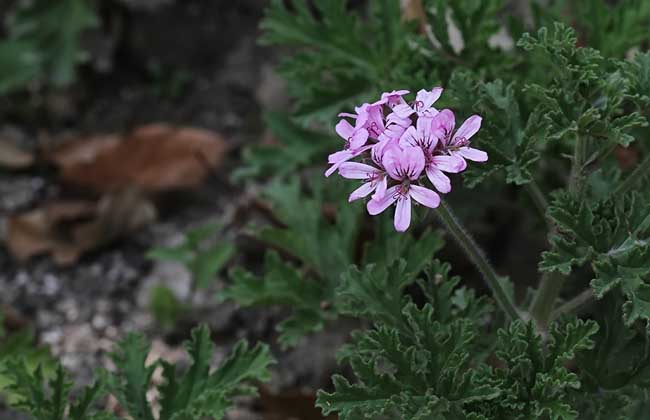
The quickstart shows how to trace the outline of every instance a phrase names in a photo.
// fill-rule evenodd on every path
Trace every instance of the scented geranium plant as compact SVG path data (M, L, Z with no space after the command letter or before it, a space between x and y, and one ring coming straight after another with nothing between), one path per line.
M325 414L337 413L341 419L646 419L650 381L650 182L649 142L650 66L647 1L567 1L524 2L525 16L517 15L501 0L442 0L358 2L293 0L272 2L263 21L264 42L291 46L294 52L279 67L295 100L292 117L268 116L273 132L286 147L253 146L245 151L246 175L278 173L263 193L278 220L255 234L272 248L259 275L236 268L224 296L246 305L281 305L293 309L278 329L282 344L299 345L301 335L325 328L340 315L366 320L337 355L348 376L334 375L332 384L319 393L317 404ZM463 278L454 275L450 265L436 260L443 255L456 263Z

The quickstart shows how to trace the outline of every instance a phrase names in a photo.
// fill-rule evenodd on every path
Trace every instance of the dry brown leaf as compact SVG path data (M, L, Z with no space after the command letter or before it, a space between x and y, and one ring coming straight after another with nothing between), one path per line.
M105 195L98 203L86 201L68 201L54 202L26 213L10 217L7 224L7 247L16 260L25 261L37 255L50 254L59 265L68 265L77 261L84 253L123 237L152 222L156 217L156 210L152 203L134 190L128 190L123 192Z
M401 0L402 19L405 21L410 21L415 20L419 21L423 24L427 23L426 22L426 16L422 2L422 0Z
M34 155L17 147L13 142L5 139L0 139L0 167L13 170L24 169L32 166L35 160Z
M164 124L152 124L138 128L123 138L112 136L101 136L67 142L50 154L50 160L60 167L63 181L74 186L91 189L100 192L109 192L131 187L136 187L146 192L152 192L195 187L220 165L227 151L226 141L219 135L210 131L186 127L177 127Z
M47 154L47 159L51 162L62 168L91 163L97 159L97 156L114 148L123 140L119 135L99 135L88 137L71 137L64 141L52 151Z

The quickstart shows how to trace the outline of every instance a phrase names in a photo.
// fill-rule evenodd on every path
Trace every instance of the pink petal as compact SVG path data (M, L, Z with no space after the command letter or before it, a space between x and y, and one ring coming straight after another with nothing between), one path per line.
M404 103L405 104L400 104L396 105L393 109L393 113L399 117L400 118L405 119L407 118L415 112L408 104Z
M338 163L346 161L354 157L354 155L351 151L347 150L342 150L344 151L340 151L330 154L328 157L328 163L332 164L334 163Z
M338 162L334 164L329 168L327 169L324 175L326 176L324 177L328 177L337 170L340 166L342 162Z
M403 96L408 94L410 92L407 90L394 90L390 92L384 92L381 96L382 100L384 98L387 98L395 96Z
M339 112L338 117L344 117L356 119L357 117L357 115L356 114L346 113L340 113Z
M433 117L427 116L426 115L418 117L416 124L418 134L419 133L428 133L431 131L432 125Z
M399 140L400 145L405 146L417 147L418 145L417 139L418 135L416 128L412 126L405 131Z
M401 164L400 160L402 156L401 150L391 148L386 150L383 154L382 159L382 163L390 177L396 180L401 181L401 176L399 172L401 168Z
M427 207L434 208L438 207L440 203L440 198L438 194L431 190L424 187L419 186L415 185L411 185L409 189L409 193L412 198L419 203Z
M397 231L402 232L406 231L410 225L411 219L411 201L410 196L404 196L406 197L401 197L397 200L397 204L395 212L394 221L394 226Z
M374 216L384 211L396 201L397 197L396 191L399 186L393 186L387 190L383 197L374 200L374 198L367 203L367 209L369 214Z
M434 118L433 116L432 125L433 131L435 136L442 140L445 138L448 133L452 133L454 129L455 125L455 117L452 111L448 109L444 109L438 113Z
M401 164L402 168L407 172L410 179L415 180L419 178L425 166L425 159L424 154L421 148L417 147L408 147L404 149L403 156Z
M355 201L355 200L366 197L367 196L375 190L375 187L371 184L373 183L367 182L369 183L364 183L363 185L352 192L349 197L349 202Z
M350 148L354 150L358 149L366 144L368 137L368 131L364 129L361 129L353 133L352 136L350 140Z
M463 138L468 139L472 137L480 129L481 125L482 118L477 115L472 115L464 122L455 134L453 138Z
M465 158L477 162L484 162L488 160L488 154L484 151L468 147L462 147L458 149L458 153Z
M439 156L435 156L431 159L431 163L439 170L451 173L458 173L462 171L466 168L466 163L464 159L458 156L447 156L441 155Z
M352 135L354 132L354 127L346 120L342 120L336 125L335 129L338 135L347 141Z
M386 118L386 120L389 125L391 124L395 124L401 126L405 128L410 126L413 124L412 123L409 117L403 118L399 116L393 112L389 114Z
M432 106L440 97L442 95L443 89L439 87L435 87L431 91L421 90L417 93L416 101L423 103L423 108L418 110L421 111L426 110Z
M387 191L387 178L384 174L377 184L375 193L372 198L372 199L376 200L380 200L381 199L386 195Z
M381 172L380 169L376 168L372 166L360 163L354 162L346 162L342 164L341 163L339 171L341 176L348 179L369 179L374 174Z
M430 181L436 189L442 193L447 193L451 191L451 183L449 178L442 172L434 167L429 166L426 171L427 176Z

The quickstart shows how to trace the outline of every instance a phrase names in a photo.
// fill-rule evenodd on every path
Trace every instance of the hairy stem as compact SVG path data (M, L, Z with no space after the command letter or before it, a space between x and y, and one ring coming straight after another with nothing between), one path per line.
M569 188L571 192L577 196L580 196L582 192L584 181L583 173L586 156L586 138L578 133L576 139L573 158L573 163L569 183Z
M544 220L546 217L546 211L548 206L548 202L544 194L535 180L531 180L528 184L525 184L525 188L532 200L540 214Z
M594 298L593 290L590 288L583 291L583 292L559 306L556 310L552 312L551 316L551 320L555 319L564 314L569 313L574 313L578 311L582 308Z
M650 156L648 156L626 177L624 181L620 183L613 193L614 196L622 195L627 192L631 190L639 181L649 176L650 176Z
M447 230L461 247L482 275L485 281L490 288L496 301L499 306L511 320L520 319L520 315L514 303L500 282L497 274L487 259L484 253L478 245L460 223L446 203L443 200L435 212L438 217Z
M530 307L530 313L532 317L541 331L545 331L552 318L551 314L564 282L564 276L558 273L547 273L542 278L536 295Z

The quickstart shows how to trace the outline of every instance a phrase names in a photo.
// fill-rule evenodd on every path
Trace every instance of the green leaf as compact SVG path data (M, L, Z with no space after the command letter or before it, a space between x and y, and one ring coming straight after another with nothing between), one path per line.
M37 420L63 420L67 418L74 420L84 420L96 418L101 418L93 411L93 404L104 394L103 387L98 383L83 389L78 398L71 398L70 393L73 385L61 364L57 364L55 371L49 381L45 375L41 365L31 370L26 363L24 357L17 356L16 358L8 360L2 367L3 374L9 379L8 389L13 397L9 402L10 406L31 416Z
M0 60L2 71L0 75L0 91L5 93L21 87L26 83L38 78L42 78L56 86L63 86L69 84L75 79L75 66L84 59L80 44L82 32L98 24L91 2L84 0L63 0L52 2L45 0L37 0L21 5L18 9L9 27L9 38L0 44Z
M147 391L151 383L151 378L156 367L155 363L146 367L145 362L151 346L145 340L144 336L139 334L131 333L118 343L117 350L110 355L118 370L110 386L111 391L117 398L120 403L135 420L154 420L147 398Z
M226 264L233 256L235 253L235 247L231 244L223 244L206 251L200 252L192 262L190 266L193 276L193 280L198 288L207 288L210 284L214 277Z
M259 343L254 347L249 347L248 343L244 341L239 341L234 348L229 356L217 369L209 378L207 384L208 388L224 389L230 392L241 388L243 382L253 380L265 382L270 380L269 366L275 363L268 346L264 344Z
M270 305L276 304L288 306L294 309L294 313L290 318L279 324L277 328L281 333L280 340L286 345L293 345L301 335L321 329L325 320L332 317L328 310L321 309L321 303L327 298L324 288L313 280L304 278L299 272L290 265L282 261L277 253L270 251L266 253L265 264L265 274L263 278L259 278L239 268L233 269L230 274L233 284L220 293L221 299L232 299L245 306Z
M287 115L276 113L265 113L264 118L265 123L279 144L270 145L262 144L253 145L244 149L243 154L244 166L237 169L233 175L235 180L251 177L265 176L269 174L280 176L292 174L297 170L320 161L324 161L327 152L339 145L339 140L328 134L306 129L292 121Z
M21 363L25 364L29 373L32 374L40 365L44 378L49 378L54 375L56 368L56 364L50 354L49 349L35 345L35 334L32 329L28 328L12 333L0 338L0 392L10 404L20 397L10 389L12 381L7 372L6 366L15 356L19 356Z
M155 286L151 291L149 307L156 321L166 327L173 327L180 317L184 308L183 304L177 299L172 290L164 286Z

